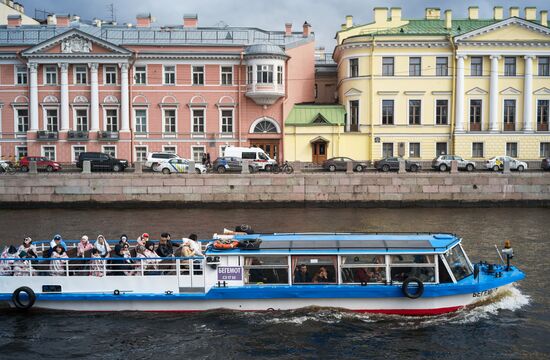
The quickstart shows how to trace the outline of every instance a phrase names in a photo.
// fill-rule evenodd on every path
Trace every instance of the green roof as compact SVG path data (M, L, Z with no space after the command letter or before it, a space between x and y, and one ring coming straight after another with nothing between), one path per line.
M325 105L315 104L301 104L297 105L294 105L285 122L285 125L300 126L344 125L346 111L344 106L336 104Z
M500 21L501 20L485 19L481 20L452 20L452 29L445 29L445 20L409 20L409 23L400 27L393 28L385 30L378 31L374 34L381 35L445 35L449 34L455 36L463 34L483 27L488 26Z

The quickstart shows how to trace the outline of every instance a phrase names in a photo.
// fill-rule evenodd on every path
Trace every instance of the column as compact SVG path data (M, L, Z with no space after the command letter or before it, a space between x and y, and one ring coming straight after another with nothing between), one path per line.
M99 64L95 63L90 64L91 78L91 97L90 101L91 111L90 117L91 117L90 131L99 131L99 99L98 76L98 65Z
M61 122L60 131L69 131L69 97L68 74L68 63L60 63L61 75L61 79L60 83L61 87L61 97L60 101L61 105L61 112L60 116L61 118Z
M128 64L121 64L121 124L120 131L129 131L129 87L128 80Z
M38 76L37 72L38 68L38 64L34 63L29 63L30 77L30 121L31 119L30 127L30 131L39 131L39 115L38 110L39 112L38 95Z
M529 55L525 57L525 64L524 87L524 99L523 126L525 132L532 132L533 130L532 102L533 82L533 60L534 56Z
M457 68L456 91L456 95L455 118L455 132L464 132L464 61L466 56L460 54L457 58Z
M500 56L490 56L491 62L490 85L490 107L489 116L490 114L489 130L492 132L498 132L499 127L498 116L498 101L499 97L498 84L498 68Z

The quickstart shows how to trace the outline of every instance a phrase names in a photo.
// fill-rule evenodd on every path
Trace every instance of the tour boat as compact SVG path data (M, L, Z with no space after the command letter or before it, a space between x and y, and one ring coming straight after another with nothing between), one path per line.
M63 260L44 258L33 259L7 258L0 259L4 266L11 264L15 276L0 276L0 302L16 309L44 309L78 311L165 311L184 312L226 309L237 311L256 311L289 310L309 307L338 308L349 311L407 315L434 315L452 312L485 300L504 291L525 276L523 272L508 263L513 251L507 245L501 264L471 263L457 235L444 233L276 233L260 234L215 235L212 239L202 241L203 254L190 257L152 258L125 258L124 263L115 263L110 259L73 257ZM53 261L63 261L62 272L50 273ZM77 241L65 241L70 249L76 247ZM47 247L46 243L39 243L39 250ZM92 260L95 271L91 274Z

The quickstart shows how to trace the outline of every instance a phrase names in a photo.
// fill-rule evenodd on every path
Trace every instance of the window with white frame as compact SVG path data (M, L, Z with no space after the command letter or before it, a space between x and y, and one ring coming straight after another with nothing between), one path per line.
M232 85L233 81L233 70L232 66L222 66L221 69L221 84L224 85Z
M170 66L165 65L163 69L164 73L164 84L167 85L175 85L176 80L176 70L175 66L170 65Z
M470 75L473 76L482 76L483 74L483 57L471 57L471 64Z
M134 78L135 84L144 85L148 82L147 81L146 66L136 66L135 69Z
M448 76L448 67L449 69L448 62L448 58L446 57L437 57L436 60L436 76Z
M548 130L548 126L550 117L550 100L538 100L537 103L537 130L540 131Z
M472 157L479 158L483 158L484 156L484 144L481 142L476 142L472 143Z
M504 60L504 76L516 76L516 57L505 57Z
M283 66L277 66L277 84L282 85L283 83Z
M224 133L232 133L233 131L233 111L234 110L231 109L227 110L222 110L221 113L221 132Z
M383 143L382 146L382 157L385 158L393 157L393 150L394 148L393 143Z
M268 83L271 84L273 83L273 65L257 65L257 83L266 84Z
M23 157L29 156L28 155L28 151L27 146L17 146L16 149L16 156L17 160L19 160Z
M385 76L394 76L394 58L392 57L383 57L382 60L382 75Z
M544 157L545 158L550 157L550 142L541 142L540 145L540 157Z
M253 66L247 66L247 84L252 84L253 82Z
M108 109L105 111L106 115L106 131L115 132L119 131L118 130L118 110L116 109Z
M176 133L176 110L174 109L165 109L164 112L164 133Z
M503 118L505 126L513 126L515 122L516 110L516 100L510 99L508 99L504 100Z
M421 123L421 100L409 100L409 125L420 125Z
M58 130L58 110L56 109L47 109L46 112L46 130L52 132L57 132Z
M103 152L112 156L112 157L116 157L116 146L112 145L105 145L103 146L102 147L102 152Z
M192 158L195 162L196 163L201 163L203 155L205 152L204 146L193 146L192 149Z
M22 66L18 65L16 67L16 84L20 85L24 85L28 83L28 71L26 66Z
M174 154L176 154L176 146L164 146L163 148L163 152Z
M147 110L145 109L135 109L135 132L138 134L142 134L147 133Z
M76 109L75 114L76 112L76 131L84 131L82 132L88 131L88 110L86 109Z
M385 125L393 125L394 123L394 100L383 100L382 103L382 124Z
M26 133L29 129L29 110L27 109L16 109L17 123L17 132L22 133Z
M359 76L359 59L357 58L353 58L349 59L349 65L350 77L354 78Z
M410 57L409 60L409 76L421 76L421 57Z
M117 84L117 67L115 66L105 66L105 79L104 83L107 84L113 85Z
M202 109L193 109L192 111L193 123L193 127L192 129L193 133L204 133L205 131L205 125L204 110Z
M445 99L439 99L437 100L436 101L436 124L439 125L446 125L448 124L449 102L449 101Z
M409 143L409 157L414 158L420 158L420 143L416 142L412 143Z
M75 75L75 84L87 84L87 67L84 65L78 65L74 67Z
M85 152L86 150L85 146L78 145L74 145L76 146L73 146L72 158L72 162L77 162L81 153Z
M42 149L42 155L52 161L55 161L56 155L56 151L55 146L43 146Z
M193 85L204 85L204 66L192 66L192 75Z
M53 65L54 66L49 65L51 66L45 66L44 71L45 77L45 81L44 81L46 85L57 85L57 66Z
M506 156L513 157L515 157L514 158L518 156L518 143L516 142L509 142L507 143L506 144Z
M436 156L445 155L447 155L448 152L447 151L448 146L447 142L437 142L436 145Z
M147 147L145 146L137 146L135 147L136 161L141 162L145 162L147 159Z
M550 76L550 57L538 57L538 76Z

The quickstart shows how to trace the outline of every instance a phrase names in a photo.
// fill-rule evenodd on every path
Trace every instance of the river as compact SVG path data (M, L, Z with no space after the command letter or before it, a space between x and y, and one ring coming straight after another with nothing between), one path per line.
M329 309L309 309L290 312L244 313L221 311L196 314L112 313L65 313L59 312L22 314L10 311L0 313L0 353L2 358L46 359L51 358L144 359L157 358L230 359L485 359L544 359L550 355L550 304L549 295L550 209L538 208L506 208L356 209L315 208L262 210L254 209L222 210L204 209L150 209L142 210L0 210L0 244L20 243L25 236L44 240L59 232L65 239L75 239L86 233L93 240L100 232L112 240L124 233L133 238L146 231L154 238L166 230L175 238L197 233L200 238L207 238L224 228L247 222L257 231L267 232L320 231L407 231L455 232L463 237L463 244L473 262L479 260L498 261L494 245L502 245L505 238L511 240L516 254L513 262L527 273L527 277L506 296L481 306L449 315L425 318L352 314Z

